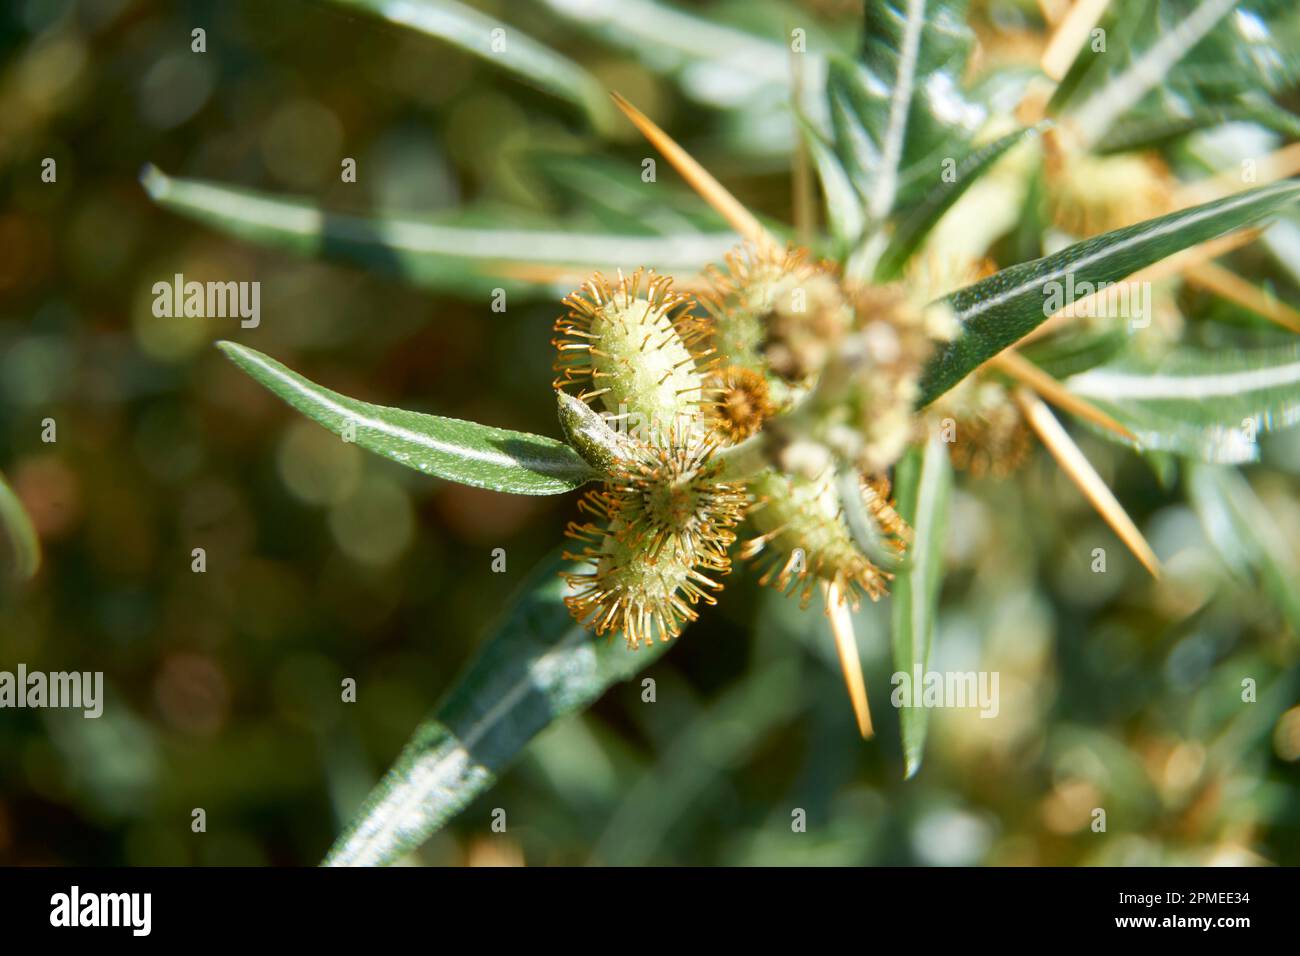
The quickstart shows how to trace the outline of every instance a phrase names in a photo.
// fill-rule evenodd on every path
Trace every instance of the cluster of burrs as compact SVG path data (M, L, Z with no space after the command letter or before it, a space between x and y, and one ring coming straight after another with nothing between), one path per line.
M808 603L818 584L849 604L882 596L911 533L890 502L889 470L919 433L915 407L921 370L935 342L951 332L951 316L917 304L898 286L856 286L801 251L745 246L708 271L698 297L673 291L671 279L640 270L611 282L597 274L564 301L569 311L556 323L561 420L570 442L604 478L580 503L589 520L571 524L568 534L581 543L568 604L576 618L599 633L621 631L633 647L675 637L720 588L741 523L748 519L756 531L738 550L758 565L761 580Z

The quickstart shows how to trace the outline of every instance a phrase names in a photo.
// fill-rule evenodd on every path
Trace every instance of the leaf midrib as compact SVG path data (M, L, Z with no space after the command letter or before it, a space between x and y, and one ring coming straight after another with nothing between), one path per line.
M1263 197L1264 189L1243 193L1235 201L1229 200L1207 204L1198 212L1173 213L1160 226L1149 229L1138 229L1131 235L1117 241L1099 245L1095 251L1079 258L1068 258L1050 272L1035 273L1025 280L996 295L980 299L968 307L957 311L957 318L963 323L1036 289L1040 289L1047 283L1086 268L1095 262L1113 257L1134 246L1147 244L1168 234L1180 232L1205 219L1216 218L1240 206L1258 203ZM1272 191L1282 192L1287 190L1279 188Z
M517 456L469 445L443 442L429 435L383 421L342 404L329 396L329 390L322 387L309 388L296 376L270 362L259 355L234 343L221 343L225 349L239 356L241 361L256 366L264 373L311 405L322 406L345 420L367 428L386 436L419 445L433 451L460 459L503 467L520 467L534 473L555 477L572 477L583 473L579 467L560 467L552 460Z

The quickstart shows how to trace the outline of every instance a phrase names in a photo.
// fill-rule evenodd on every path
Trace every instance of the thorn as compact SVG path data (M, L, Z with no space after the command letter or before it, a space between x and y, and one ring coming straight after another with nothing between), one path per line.
M1201 287L1264 317L1291 332L1300 333L1300 311L1286 304L1224 267L1210 262L1199 265L1197 269L1186 272L1184 277L1187 282Z
M1099 514L1154 577L1160 578L1159 561L1150 546L1127 513L1078 447L1051 412L1047 405L1025 388L1016 391L1016 398L1031 425L1066 474Z
M1180 209L1219 199L1245 190L1287 178L1300 172L1300 143L1293 143L1257 159L1255 168L1256 176L1252 183L1243 183L1240 168L1230 168L1179 188L1174 197L1174 209Z
M581 266L513 261L494 261L477 264L479 272L484 275L543 285L553 285L571 287L585 287L587 278L593 270ZM674 279L674 287L680 291L694 293L706 292L711 286L703 275L696 274Z
M777 252L782 246L748 210L689 154L666 133L617 92L611 92L611 96L618 107L648 140L677 170L694 190L745 239L764 251Z
M1070 0L1038 0L1037 5L1045 23L1050 27L1056 27L1068 11Z
M867 694L854 632L854 627L849 606L839 593L835 582L821 581L822 589L841 665L860 734L863 739L870 739L874 734L869 710Z
M1028 386L1039 395L1062 409L1119 435L1135 444L1139 444L1137 436L1122 424L1100 409L1069 391L1056 379L1012 349L1008 349L990 360L989 364L1021 383Z
M1247 245L1256 240L1264 232L1260 227L1251 226L1199 244L1168 257L1136 273L1130 278L1157 281L1183 274L1189 269Z
M1076 0L1059 21L1053 24L1055 28L1040 59L1041 68L1052 80L1058 83L1062 80L1106 8L1110 0Z
M486 275L539 284L551 284L569 286L579 286L589 275L578 267L568 265L506 261L479 263L479 271Z

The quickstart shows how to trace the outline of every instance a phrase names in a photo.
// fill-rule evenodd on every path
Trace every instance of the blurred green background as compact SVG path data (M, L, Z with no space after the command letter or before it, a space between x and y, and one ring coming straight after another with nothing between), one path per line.
M636 182L646 149L622 123L597 136L578 112L456 48L331 4L304 0L14 0L0 12L0 464L40 531L46 564L32 583L5 582L0 607L0 669L104 671L108 703L97 721L73 711L0 710L0 864L315 864L535 561L558 544L576 499L507 497L430 480L345 444L290 411L222 358L211 343L233 337L346 395L556 436L550 387L555 296L514 297L506 314L493 313L489 295L438 296L362 270L240 244L152 206L136 178L147 161L170 173L296 196L342 213L394 208L412 216L511 209L509 222L599 222L576 195L545 185L536 174L537 151L598 156ZM502 781L417 854L422 863L935 864L1300 863L1300 672L1295 634L1250 582L1229 575L1185 502L1131 454L1081 438L1166 563L1166 577L1153 583L1041 452L1010 481L959 479L933 667L1001 673L1001 714L936 711L925 766L905 783L890 689L885 607L864 607L859 631L878 737L858 739L825 619L757 586L742 565L720 600L652 670L657 701L645 704L639 683L616 687L590 711L552 727ZM790 221L789 158L768 147L784 128L754 130L559 19L545 2L479 4L571 57L655 116L741 196L772 219ZM261 327L241 330L236 319L155 319L151 286L174 275L262 282ZM778 40L789 21L850 50L858 27L856 3L695 3L692 9ZM1272 436L1251 479L1287 541L1300 541L1300 439ZM340 182L341 158L357 159L358 182ZM207 54L190 52L193 28L207 30ZM192 548L207 549L207 573L191 572ZM357 703L339 700L343 678L357 679ZM1088 570L1096 546L1109 556L1105 575ZM57 183L40 182L43 158L57 160ZM491 572L492 549L507 549L507 573ZM1241 703L1244 678L1258 682L1258 703ZM1107 832L1091 831L1093 807L1107 809ZM491 832L492 809L507 811L507 833ZM190 831L195 807L207 811L207 833ZM57 443L41 442L43 419L56 420ZM807 833L791 832L794 810L806 810ZM680 191L664 165L657 189Z

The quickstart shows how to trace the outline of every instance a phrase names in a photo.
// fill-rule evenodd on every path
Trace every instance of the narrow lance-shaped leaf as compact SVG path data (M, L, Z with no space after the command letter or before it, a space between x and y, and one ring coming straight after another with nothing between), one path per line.
M1258 94L1283 91L1293 86L1300 75L1300 53L1296 53L1300 30L1300 9L1290 0L1127 0L1110 4L1110 14L1103 22L1105 44L1086 44L1052 102L1057 110L1069 101L1071 109L1066 118L1083 146L1112 145L1115 129L1131 121L1152 122L1157 127L1166 125L1170 116L1195 119L1219 108L1233 109L1257 100ZM1269 109L1256 116L1265 123L1286 122L1284 114ZM1132 139L1133 126L1120 139Z
M858 63L831 60L826 87L835 147L843 165L862 200L869 229L845 266L851 277L870 279L888 240L885 226L895 209L912 207L929 191L944 159L965 153L971 136L987 115L985 109L965 96L961 78L973 41L964 0L866 0L863 39Z
M943 571L943 557L948 525L948 511L952 482L952 472L946 444L933 435L922 448L912 448L898 465L895 484L899 514L912 526L913 534L907 567L896 576L892 590L892 646L895 671L910 674L913 680L928 669L934 626ZM904 706L899 712L906 778L913 776L921 765L928 722L928 708Z
M860 237L865 227L865 215L861 199L854 189L848 175L835 152L808 123L802 123L802 132L817 170L825 199L827 219L833 237L842 244L854 242Z
M613 119L600 82L580 66L517 29L454 0L330 0L340 6L363 10L391 22L446 41L582 108L597 128L608 131Z
M902 200L910 200L926 188L917 179L938 168L941 157L953 155L953 147L965 143L986 115L983 108L967 100L962 92L962 75L974 39L967 22L965 0L869 0L864 6L864 33L860 60L866 79L857 101L858 115L876 148L878 160L869 179L868 210L872 221L882 222Z
M1154 362L1127 356L1066 379L1065 388L1088 400L1130 429L1142 450L1172 452L1214 463L1240 463L1259 459L1258 434L1300 422L1300 345L1240 351L1208 351L1182 347ZM1100 429L1110 439L1124 441L1120 436Z
M464 484L502 492L533 495L557 494L570 491L595 477L595 473L570 446L554 439L358 401L315 384L260 352L229 341L217 344L236 365L277 396L319 424L367 449L420 472Z
M146 166L140 179L150 196L165 208L240 239L309 256L324 256L401 277L414 284L436 290L477 291L513 285L498 278L503 264L528 263L614 269L633 263L667 272L699 269L703 264L720 258L739 241L735 233L689 233L660 237L654 236L461 226L393 216L365 217L327 213L312 203L204 181L170 177L152 166Z
M1296 587L1300 576L1300 558L1293 545L1280 534L1275 521L1244 477L1233 468L1193 463L1188 467L1188 485L1189 497L1210 541L1232 572L1249 581L1257 581L1260 587L1273 601L1294 632L1300 634L1300 590Z
M630 650L619 636L599 640L573 620L563 602L567 587L559 574L569 565L556 554L535 570L495 631L431 717L424 721L326 858L325 865L387 865L408 854L495 782L499 774L537 734L558 718L591 705L609 686L627 679L656 660L669 645L664 641L642 650Z
M1158 0L1127 0L1127 3L1108 3L1095 27L1098 32L1088 38L1094 42L1086 42L1079 46L1077 53L1066 74L1057 84L1046 109L1051 116L1062 116L1089 94L1096 91L1109 78L1123 71L1138 53L1143 38L1158 34Z
M31 578L39 568L41 557L39 538L21 502L1 474L0 476L0 527L6 531L12 546L17 574L23 580Z
M1257 93L1240 95L1226 102L1199 105L1190 111L1171 112L1168 104L1160 103L1158 108L1135 110L1114 125L1109 133L1094 145L1094 152L1101 153L1125 152L1159 147L1197 130L1228 123L1255 123L1291 139L1300 138L1300 117L1270 100L1267 96Z
M922 384L921 406L927 405L989 359L1039 326L1048 316L1092 291L1098 284L1117 281L1176 252L1266 218L1300 196L1300 183L1286 180L1176 212L1083 241L1053 255L1013 266L945 298L961 324L956 339L943 345L928 366Z

